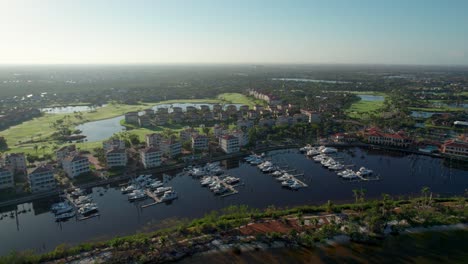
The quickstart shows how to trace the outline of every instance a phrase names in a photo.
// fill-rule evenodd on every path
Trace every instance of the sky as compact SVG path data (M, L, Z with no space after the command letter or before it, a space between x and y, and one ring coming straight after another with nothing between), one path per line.
M0 0L0 64L109 64L148 63L152 64L179 63L269 63L317 64L324 63L369 64L468 65L468 0L305 0L262 1L258 0L92 0Z

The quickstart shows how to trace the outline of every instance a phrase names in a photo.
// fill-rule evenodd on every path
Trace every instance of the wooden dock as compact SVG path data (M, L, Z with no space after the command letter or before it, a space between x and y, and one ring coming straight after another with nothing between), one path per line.
M153 203L142 205L141 208L145 208L162 203L161 197L160 199L154 192L153 192L148 189L146 189L145 192L149 198L153 199L154 201Z

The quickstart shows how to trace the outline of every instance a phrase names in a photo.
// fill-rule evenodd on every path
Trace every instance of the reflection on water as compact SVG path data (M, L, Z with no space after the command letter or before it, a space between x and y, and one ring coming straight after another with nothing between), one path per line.
M257 168L236 159L223 161L222 165L228 168L227 173L240 178L245 185L237 187L239 194L222 198L214 195L195 179L172 172L168 180L167 186L172 186L180 197L171 204L161 204L142 209L141 205L150 203L150 200L134 203L129 203L126 196L120 192L118 184L88 190L100 209L100 217L79 221L73 218L63 223L56 223L53 214L48 211L49 207L57 198L18 205L17 207L3 209L7 214L10 210L26 208L33 209L12 218L7 217L0 220L0 233L3 241L10 241L0 247L0 255L13 250L35 249L40 251L49 250L62 243L74 244L85 241L111 238L118 235L128 235L140 230L149 230L170 224L177 219L188 219L200 217L212 210L217 210L232 205L243 204L258 208L265 208L273 204L279 207L285 207L308 204L323 204L329 199L338 202L353 201L352 190L361 187L367 189L367 197L381 198L381 193L387 193L395 196L411 194L420 195L421 187L428 186L435 193L446 195L463 193L468 183L465 170L443 166L443 160L425 156L407 155L397 152L378 151L350 148L338 153L344 164L355 165L354 169L364 166L375 171L382 177L382 181L362 182L343 182L332 172L302 155L295 150L270 151L271 159L279 164L285 164L305 175L300 179L310 187L296 191L292 191L283 188L271 175L261 173ZM163 177L160 173L154 176L162 181Z
M384 96L380 96L364 94L358 94L357 96L361 98L362 101L384 101Z

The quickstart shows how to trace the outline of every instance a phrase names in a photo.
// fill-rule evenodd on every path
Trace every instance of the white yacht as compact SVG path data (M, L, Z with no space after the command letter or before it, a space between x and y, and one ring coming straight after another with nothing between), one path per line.
M138 188L133 184L129 185L125 187L122 187L121 190L122 193L125 194L132 192L136 189Z
M75 204L77 204L78 205L92 202L92 198L88 196L79 196L78 198L74 200Z
M345 167L343 165L339 163L336 163L328 167L328 169L333 170L341 170Z
M295 183L290 184L288 187L294 190L296 190L303 187L299 182L295 181L293 182Z
M226 178L225 179L224 181L228 184L232 184L231 185L239 182L240 180L240 178L230 176Z
M313 148L309 150L308 150L306 154L308 156L315 156L320 154L321 152L318 150L314 148Z
M314 148L309 144L305 146L299 149L299 150L301 153L305 153Z
M277 178L276 180L281 181L285 181L289 179L291 179L291 175L290 175L286 173L282 176Z
M78 209L78 212L83 215L85 215L98 211L98 208L96 204L92 203L89 203L85 204Z
M133 193L128 194L128 200L131 201L135 201L145 199L147 196L145 192L142 190L138 189L132 192Z
M272 174L273 176L278 177L284 174L282 173L284 172L282 172L278 170L276 172L275 170Z
M155 181L151 183L148 185L146 186L151 189L155 189L163 186L164 185L161 181L157 180L158 181Z
M55 207L53 211L56 215L58 215L70 212L74 210L74 208L71 204L67 203L63 203L63 205Z
M321 152L322 153L326 154L335 153L338 151L336 148L328 147L326 147L322 149Z
M283 185L281 186L288 187L294 184L294 183L298 183L296 181L292 179L287 179L289 180L286 180L280 183Z
M358 176L365 177L369 176L373 174L373 171L364 167L361 167L356 173Z
M159 195L163 194L168 191L171 191L172 189L172 187L161 187L157 188L154 192L155 195Z
M177 198L177 193L174 191L173 190L165 192L161 198L161 200L162 202L169 201L173 200Z

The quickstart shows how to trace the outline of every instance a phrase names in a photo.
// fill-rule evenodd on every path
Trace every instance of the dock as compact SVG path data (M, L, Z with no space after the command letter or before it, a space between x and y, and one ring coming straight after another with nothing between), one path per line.
M154 202L149 204L142 205L141 208L145 208L156 205L162 203L162 202L161 198L160 198L153 192L148 189L146 189L145 192L148 197L154 200Z
M81 221L96 217L98 217L101 215L98 213L97 213L87 216L85 216L77 219L79 220L77 221Z

